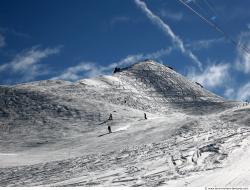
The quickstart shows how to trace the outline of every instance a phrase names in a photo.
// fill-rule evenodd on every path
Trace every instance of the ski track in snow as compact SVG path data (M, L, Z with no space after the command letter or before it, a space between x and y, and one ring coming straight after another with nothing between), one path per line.
M0 156L14 156L18 154L12 153L0 153Z

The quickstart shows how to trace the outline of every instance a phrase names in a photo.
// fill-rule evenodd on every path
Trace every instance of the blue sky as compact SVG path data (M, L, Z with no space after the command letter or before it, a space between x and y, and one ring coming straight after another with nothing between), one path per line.
M221 34L216 31L176 0L77 0L72 1L66 0L56 0L52 1L46 0L27 0L23 1L13 0L1 0L0 5L0 84L11 84L48 79L61 79L73 81L83 78L97 76L103 74L110 74L114 66L124 66L147 58L151 58L165 64L171 65L177 71L193 80L201 83L208 89L226 98L243 100L250 99L250 56L240 48L233 45ZM246 0L239 1L235 0L182 0L209 20L215 23L240 44L250 47L250 1Z

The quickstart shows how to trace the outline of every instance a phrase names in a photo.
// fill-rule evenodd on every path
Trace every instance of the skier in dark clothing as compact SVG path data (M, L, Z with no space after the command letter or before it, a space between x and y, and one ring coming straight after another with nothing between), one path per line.
M248 100L245 100L245 105L248 105L249 104Z
M108 120L113 120L112 115L111 113Z
M109 125L108 128L109 133L112 133L111 128Z
M144 113L144 119L147 119L146 113Z

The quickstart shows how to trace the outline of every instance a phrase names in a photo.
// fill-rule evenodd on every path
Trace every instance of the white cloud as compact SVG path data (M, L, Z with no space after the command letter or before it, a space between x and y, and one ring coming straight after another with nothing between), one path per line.
M224 96L227 98L231 99L235 99L235 89L233 88L227 88L224 93Z
M250 36L250 32L245 32L240 34L240 39L239 44L242 45L246 46L249 52L249 53L248 53L244 51L239 47L237 49L237 53L238 53L236 61L236 65L237 69L244 72L245 73L250 73Z
M102 74L103 70L103 68L99 68L95 63L89 62L82 62L74 66L70 67L66 69L63 73L58 76L51 78L54 80L62 79L63 80L75 81L80 79L84 77L93 77Z
M31 80L40 75L45 74L46 70L42 70L42 65L38 64L41 60L46 58L51 55L56 54L60 52L60 48L53 48L39 49L38 47L34 47L29 50L27 50L15 56L13 60L0 66L0 73L8 71L10 73L12 73L17 74L22 76L19 82L23 82L26 81Z
M5 37L1 34L0 35L0 48L4 47L6 45L5 41Z
M186 47L189 47L193 49L194 50L206 49L209 48L214 45L219 43L226 42L224 38L217 38L213 39L207 39L203 40L195 41L191 43L186 44Z
M238 92L237 93L237 97L236 97L237 99L245 101L245 100L249 100L250 98L250 82L247 83L239 88Z
M167 55L171 53L173 49L174 48L168 47L170 48L162 49L158 50L158 51L147 54L143 54L129 55L126 57L117 62L111 64L107 67L110 69L121 66L125 66L145 59L157 59L165 55Z
M194 81L198 82L207 87L210 88L219 87L217 86L225 85L226 82L229 74L228 75L229 69L229 64L221 64L215 65L216 64L209 66L205 69L205 71L199 74L192 72L188 74L188 78L189 78Z
M146 4L140 0L134 0L137 5L147 16L151 21L164 31L165 34L170 37L176 47L178 47L181 51L183 53L188 56L197 64L200 69L202 69L202 64L198 59L190 50L186 49L183 42L172 30L168 24L164 23L161 19L161 18L156 15L150 10L148 8Z
M231 87L226 89L224 93L224 96L230 99L234 99L244 101L248 100L249 102L250 100L250 82L247 82L247 83L241 86L237 87Z
M169 10L161 9L159 13L161 16L167 19L169 19L175 21L179 21L183 19L183 13L179 12L173 12Z
M88 78L95 77L99 75L106 74L110 73L115 67L126 66L130 64L132 64L145 59L156 59L168 54L172 52L172 48L165 48L167 49L162 49L152 53L146 54L141 54L129 55L126 57L118 61L105 66L102 66L92 62L81 62L78 64L74 66L68 68L64 70L61 74L57 76L52 78L53 79L55 80L60 79L64 80L75 81L84 78Z

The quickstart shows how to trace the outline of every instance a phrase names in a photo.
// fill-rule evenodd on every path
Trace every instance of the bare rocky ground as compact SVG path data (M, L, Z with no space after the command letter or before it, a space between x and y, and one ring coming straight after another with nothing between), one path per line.
M136 64L112 76L104 76L94 79L86 79L73 83L62 81L43 81L12 86L1 86L0 91L0 125L1 129L0 142L0 186L127 186L198 185L192 182L194 176L198 179L203 179L206 172L223 170L233 164L227 161L239 150L244 149L248 141L250 132L250 107L238 102L228 101L209 92L200 86L189 81L171 69L156 63L149 61ZM239 178L236 185L249 185L250 181L246 180L241 172L241 181ZM107 134L107 125L112 127L113 133ZM112 121L106 120L111 112L114 118ZM233 178L223 184L233 185ZM202 186L212 181L204 179ZM143 118L144 113L147 113L148 119ZM250 167L247 163L246 168Z

